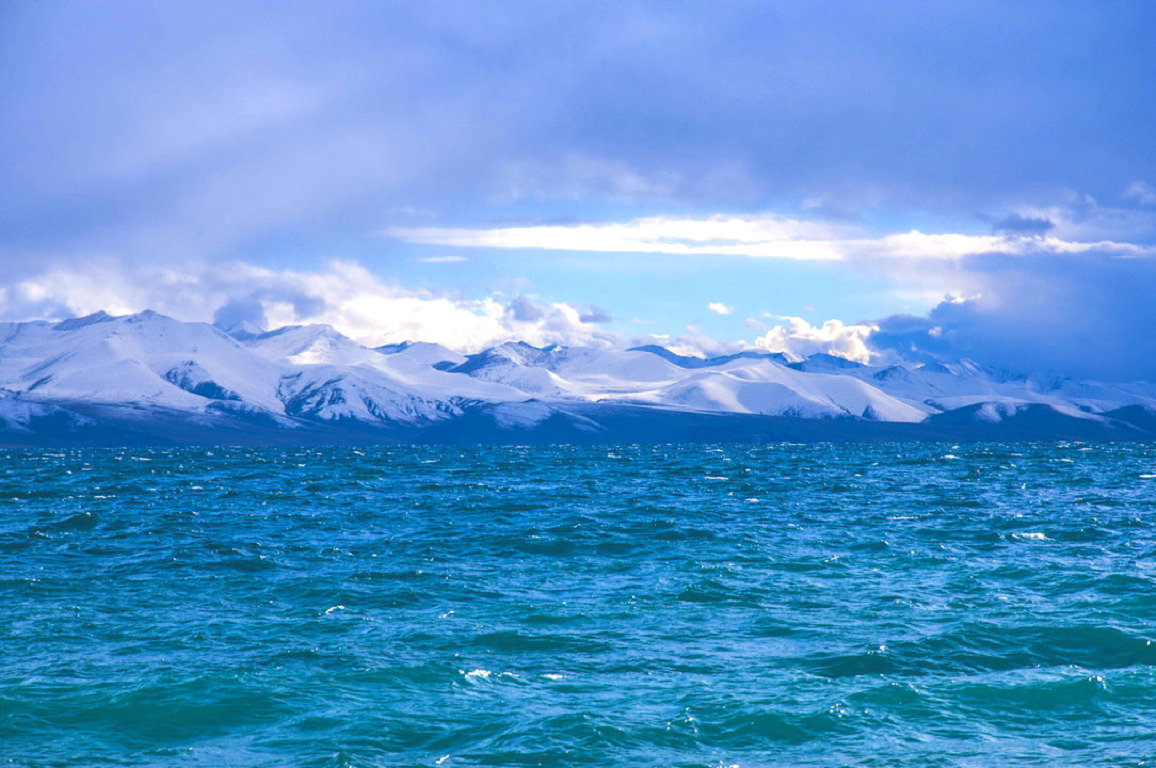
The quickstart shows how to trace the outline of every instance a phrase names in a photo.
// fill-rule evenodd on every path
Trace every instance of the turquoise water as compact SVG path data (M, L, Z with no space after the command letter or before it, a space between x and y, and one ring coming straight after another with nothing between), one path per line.
M1145 766L1156 760L1156 445L830 446L92 450L0 453L0 763L21 766Z

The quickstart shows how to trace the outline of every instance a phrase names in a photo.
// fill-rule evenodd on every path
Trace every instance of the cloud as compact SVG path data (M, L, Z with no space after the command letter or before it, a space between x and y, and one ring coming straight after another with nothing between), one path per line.
M754 343L755 347L770 351L787 353L803 357L818 353L831 354L864 363L869 362L874 354L868 345L867 341L877 329L875 325L861 324L846 324L836 319L829 320L818 326L813 326L804 319L797 317L781 317L786 323L773 326L764 335L757 338Z
M1156 119L1145 46L1126 44L1156 22L1152 4L1023 3L991 25L989 12L966 3L728 3L721 7L647 0L599 5L563 0L548 4L353 0L322 5L208 0L197 3L25 3L5 16L0 58L0 313L16 319L154 307L183 318L332 323L369 342L425 337L468 349L501 338L600 342L609 314L599 308L539 299L529 283L474 299L401 287L349 260L372 252L384 271L395 258L430 281L500 274L569 285L625 316L653 312L631 292L670 281L669 259L633 259L639 286L593 282L594 258L550 259L551 272L520 253L455 271L468 247L567 252L667 254L697 257L719 280L764 275L811 288L820 276L870 273L873 286L918 308L949 290L970 298L940 305L927 317L888 318L872 336L882 353L968 354L1068 368L1099 355L1099 369L1130 375L1151 355L1148 300L1156 224L1155 160L1148 134ZM769 344L851 350L859 323L812 327L783 321L766 330ZM744 266L739 277L715 268L712 255L817 262ZM718 283L678 298L691 314L716 295L751 304ZM423 251L400 244L385 256L370 234L384 225L395 240L460 250ZM820 307L837 300L830 293L803 299ZM483 226L528 218L554 223ZM842 281L846 299L866 281Z
M823 352L862 362L951 360L967 357L997 368L1026 373L1046 372L1107 381L1156 379L1156 339L1151 298L1156 295L1156 261L1122 256L1113 252L1088 252L1064 257L1038 253L1009 258L1004 254L977 254L960 260L952 273L971 290L945 298L926 315L899 314L863 323L832 319L815 326L800 317L764 317L752 344L708 337L695 328L675 337L650 337L636 343L661 343L686 353L712 355L753 347L803 356ZM336 261L316 270L271 269L242 262L222 266L203 262L140 269L109 261L94 261L82 267L51 266L0 287L0 319L66 318L103 309L120 315L151 308L185 320L215 321L227 326L246 321L267 328L290 324L328 323L368 346L410 340L435 341L463 351L474 351L502 341L517 339L538 345L621 345L627 342L600 327L611 318L600 308L540 299L527 294L470 298L415 290L382 280L354 261Z
M579 317L580 321L584 323L589 323L602 324L611 322L613 318L608 311L596 306L589 306L583 310Z
M664 253L736 253L803 259L824 259L839 258L838 254L824 248L823 243L851 230L836 225L777 216L747 217L718 215L700 219L680 219L665 217L650 217L623 222L587 223L563 225L550 224L482 229L421 227L393 227L382 231L385 236L409 242L441 246L605 252Z
M1069 192L1062 195L1059 201L1049 205L1022 205L1004 219L1008 223L1040 227L1048 223L1047 236L1060 240L1096 244L1108 242L1133 243L1151 243L1156 240L1156 211L1132 206L1115 207L1102 205L1090 195ZM1139 202L1143 194L1130 198Z
M875 321L877 328L866 341L871 350L881 355L891 355L910 360L953 360L966 357L995 367L1022 373L1044 372L1109 381L1139 379L1156 380L1156 320L1151 299L1156 295L1156 266L1151 259L1123 258L1112 252L1095 252L1059 259L1036 255L1010 261L997 254L977 255L961 262L961 274L977 291L966 298L951 297L938 304L925 316L895 315Z
M617 337L598 328L605 316L562 302L534 301L522 295L506 302L496 295L474 300L441 296L384 282L356 262L334 261L319 271L274 270L237 262L224 269L203 263L189 263L180 268L128 269L112 263L78 268L53 267L19 281L0 294L0 317L16 320L69 317L104 310L120 315L151 308L184 320L219 322L227 327L243 321L265 328L311 323L327 323L360 342L372 346L403 341L433 341L461 351L473 351L507 340L523 340L532 344L599 345L617 343Z
M733 314L733 307L727 305L719 302L712 302L707 305L709 311L715 314L724 316Z
M517 322L526 323L534 323L540 321L545 315L545 310L534 304L531 300L524 296L519 296L510 301L506 308L506 316Z
M591 6L568 0L532 7L513 2L424 4L363 0L276 8L254 0L206 0L197 4L29 3L5 16L7 45L0 47L0 226L7 244L47 252L91 248L144 259L249 258L269 241L319 243L334 231L367 231L383 211L409 206L476 221L522 201L530 211L541 201L582 201L586 212L615 204L674 204L678 210L746 209L762 200L801 200L814 212L917 208L951 214L1025 197L1036 190L1085 189L1105 199L1154 171L1146 133L1156 114L1144 77L1144 47L1120 42L1152 22L1152 10L1131 4L1039 4L1021 7L992 26L983 10L961 2L935 5L836 3L836 9L804 3L728 3L723 9L647 0ZM792 245L772 237L774 256L829 258L800 235ZM1148 200L1142 185L1129 195Z
M1156 188L1144 181L1133 181L1125 190L1121 196L1125 199L1134 200L1138 205L1145 206L1156 206Z
M957 259L976 253L1030 254L1039 252L1061 254L1111 250L1130 255L1156 254L1156 247L1108 240L1086 242L1042 236L1053 226L1048 218L1012 215L996 226L1018 230L1005 236L949 233L928 234L917 230L872 236L846 224L808 220L765 214L758 216L734 216L718 215L697 219L650 217L621 222L587 223L568 225L546 224L515 227L478 228L394 227L382 231L386 236L413 243L437 246L598 252L741 256L803 260Z
M1034 236L1043 236L1056 227L1055 222L1043 217L1031 217L1011 214L993 224L993 230L996 234Z

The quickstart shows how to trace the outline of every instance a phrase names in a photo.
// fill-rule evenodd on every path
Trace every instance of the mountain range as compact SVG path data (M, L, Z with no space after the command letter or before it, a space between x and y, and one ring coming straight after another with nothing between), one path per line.
M58 322L0 323L0 446L182 444L487 443L778 440L1156 440L1156 385L1147 382L1106 383L992 370L972 361L902 365L865 365L827 353L800 357L754 350L712 358L682 356L662 347L538 347L511 341L469 355L433 343L413 342L368 348L325 325L291 326L267 332L246 326L224 329L147 312L117 318L103 312Z

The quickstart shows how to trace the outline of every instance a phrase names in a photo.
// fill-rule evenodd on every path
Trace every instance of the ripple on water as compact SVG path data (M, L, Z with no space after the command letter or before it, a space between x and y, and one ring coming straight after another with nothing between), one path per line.
M0 593L8 620L0 623L0 742L13 764L344 766L410 765L661 766L1028 766L1141 765L1155 753L1156 532L1152 445L792 445L455 448L371 448L6 451L0 464Z

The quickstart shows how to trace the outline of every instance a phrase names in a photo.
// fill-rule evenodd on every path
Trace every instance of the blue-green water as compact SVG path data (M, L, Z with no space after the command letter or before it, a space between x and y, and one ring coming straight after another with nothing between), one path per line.
M80 450L0 453L0 762L20 766L1072 766L1156 765L1156 445L1053 445L709 446L705 447Z

